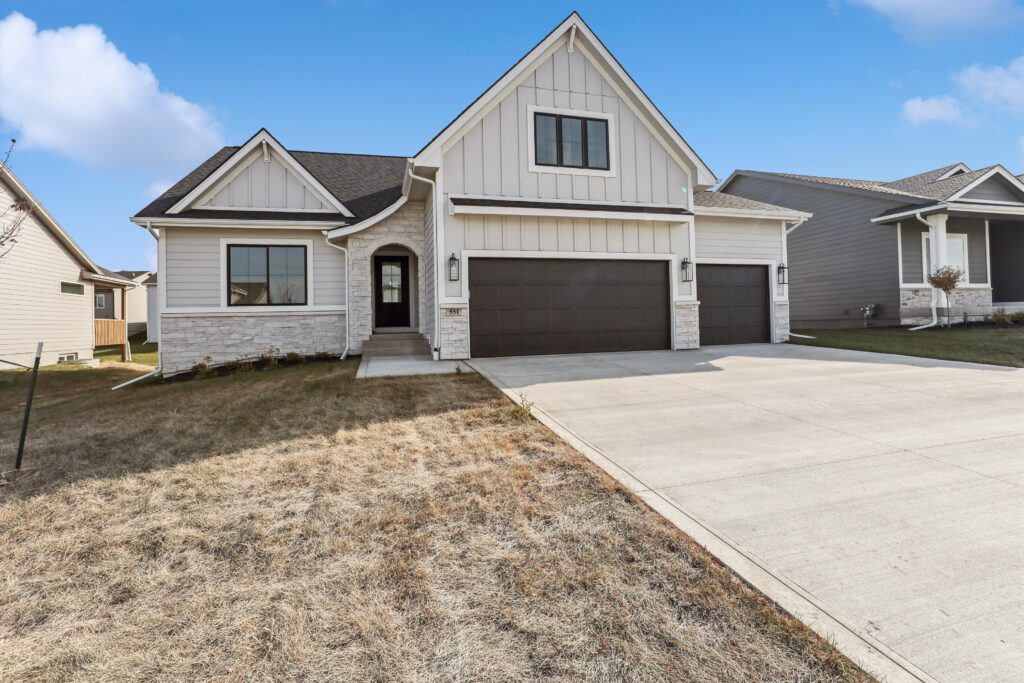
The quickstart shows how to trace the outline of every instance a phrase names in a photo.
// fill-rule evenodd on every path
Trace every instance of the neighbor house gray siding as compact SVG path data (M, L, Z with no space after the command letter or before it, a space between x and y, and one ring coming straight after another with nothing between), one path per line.
M966 234L968 239L968 267L971 284L983 284L988 282L988 260L986 248L985 221L981 219L950 217L947 222L947 234ZM927 232L928 228L914 219L900 223L904 284L923 284L925 279L922 251L922 234Z
M1008 181L1001 177L993 177L983 183L965 194L962 199L1006 202L1020 202L1020 191L1012 187Z
M882 307L874 324L898 324L900 307L897 253L897 235L895 226L872 224L871 219L906 202L895 198L891 200L763 178L739 176L727 188L728 193L815 214L814 216L788 236L789 293L792 328L857 326L863 323L860 307L870 304L878 304Z

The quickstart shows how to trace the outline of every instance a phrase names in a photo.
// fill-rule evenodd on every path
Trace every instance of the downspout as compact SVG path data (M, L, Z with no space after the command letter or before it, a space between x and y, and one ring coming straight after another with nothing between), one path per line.
M340 357L341 360L345 360L350 350L350 322L349 299L350 276L349 263L349 253L347 248L331 243L327 235L327 231L323 231L325 239L325 243L329 246L344 252L345 264L345 276L346 286L345 291L346 295L345 306L345 328L346 336L345 347Z
M110 391L115 391L144 379L160 374L162 369L162 354L158 347L158 365L151 371L143 375L112 387ZM146 226L139 226L145 228L156 241L160 240L151 226L151 221L146 220Z
M798 228L808 220L808 217L803 217L798 220L785 230L785 234L788 235L790 234Z
M440 297L440 289L437 284L442 270L440 265L437 235L439 228L439 202L436 192L436 185L435 181L425 177L416 175L411 166L406 169L410 178L430 184L433 198L433 208L434 250L435 270L434 275L435 279L434 308L435 327L434 334L434 347L433 351L437 353L436 359L440 357L441 342L440 333L440 308L438 304Z
M936 295L936 291L934 287L931 287L931 306L932 318L931 322L920 326L910 328L910 331L918 331L936 326L938 323ZM922 216L920 211L914 214L915 218L925 225L931 228L931 226Z

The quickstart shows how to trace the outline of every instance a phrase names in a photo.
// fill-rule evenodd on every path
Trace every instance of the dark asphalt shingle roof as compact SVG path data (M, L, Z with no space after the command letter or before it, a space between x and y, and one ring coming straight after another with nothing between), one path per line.
M298 151L288 150L290 154L339 201L360 220L373 216L395 202L401 195L407 157ZM155 218L165 215L166 211L201 183L241 148L237 146L229 146L221 149L135 215L139 218ZM230 211L193 209L175 215L181 218L216 219L233 218L244 220L339 220L337 213L303 213L255 210Z
M702 191L694 194L694 206L701 207L731 209L786 213L794 213L794 210L779 206L749 199L735 195L720 192Z
M133 279L151 271L140 270L136 271L132 270L121 270L116 272L126 278Z
M158 284L158 273L154 272L141 283L143 285L154 285Z
M118 280L130 284L136 284L132 280L124 276L120 273L116 271L110 270L101 266L97 266L101 274L112 279Z

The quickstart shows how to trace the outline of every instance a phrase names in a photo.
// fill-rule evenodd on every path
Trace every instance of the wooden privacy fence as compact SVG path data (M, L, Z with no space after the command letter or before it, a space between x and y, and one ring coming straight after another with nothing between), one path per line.
M123 345L127 343L126 322L124 319L97 319L95 322L95 346L100 346Z

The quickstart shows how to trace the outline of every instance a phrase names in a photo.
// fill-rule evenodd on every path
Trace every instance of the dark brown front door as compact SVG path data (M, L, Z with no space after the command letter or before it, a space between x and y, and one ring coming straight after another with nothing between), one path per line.
M697 297L700 301L699 312L700 345L759 343L771 341L770 331L768 267L755 265L724 265L700 264L696 266L697 278Z
M480 357L666 349L670 348L670 322L668 264L663 261L639 261L477 258L469 260L470 326L471 357Z
M375 327L408 327L410 323L409 284L408 280L409 268L409 258L405 256L374 256L375 303Z

